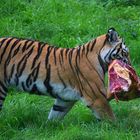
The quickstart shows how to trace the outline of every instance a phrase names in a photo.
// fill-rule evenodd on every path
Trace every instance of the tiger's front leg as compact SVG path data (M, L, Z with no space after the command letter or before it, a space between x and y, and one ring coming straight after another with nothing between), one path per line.
M101 120L105 119L103 120L109 120L114 121L115 120L115 116L107 100L106 99L102 99L98 98L100 99L96 99L93 104L92 103L90 107L93 112L93 113L97 119Z
M94 115L98 120L109 120L113 121L115 120L115 116L108 102L105 98L96 98L98 99L94 99L94 101L91 99L84 99L84 103L86 100L87 107L90 108Z
M60 99L56 99L54 104L53 107L52 107L48 117L49 120L60 120L64 118L64 117L69 111L73 106L75 102L76 101L65 101Z
M91 106L93 110L94 115L100 120L102 120L102 119L114 121L115 120L115 116L107 100L103 99L96 99L92 106Z

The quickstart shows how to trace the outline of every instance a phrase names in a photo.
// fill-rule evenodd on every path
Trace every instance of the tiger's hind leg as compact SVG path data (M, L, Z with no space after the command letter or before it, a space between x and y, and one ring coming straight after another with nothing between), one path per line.
M7 93L8 91L6 86L0 81L0 110L2 110L2 107L5 99L7 95Z
M73 106L75 102L76 101L65 101L60 99L56 99L54 104L53 107L52 107L48 117L49 120L60 120L64 118L64 117L69 111Z

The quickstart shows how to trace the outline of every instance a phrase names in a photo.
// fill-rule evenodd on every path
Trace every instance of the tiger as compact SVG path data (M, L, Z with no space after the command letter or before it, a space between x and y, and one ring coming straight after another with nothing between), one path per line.
M2 110L3 104L8 92L9 87L13 86L20 90L39 95L49 96L55 99L54 103L50 111L48 116L48 120L62 120L64 117L71 109L77 101L81 101L88 107L98 120L103 120L107 119L111 120L115 120L115 116L108 101L106 96L107 92L105 86L105 74L108 69L108 65L115 59L120 59L125 62L129 64L129 53L128 48L125 44L123 40L118 34L118 33L114 28L110 28L105 35L103 34L92 40L82 45L72 48L66 48L58 47L34 40L18 38L16 37L6 37L0 38L0 110Z

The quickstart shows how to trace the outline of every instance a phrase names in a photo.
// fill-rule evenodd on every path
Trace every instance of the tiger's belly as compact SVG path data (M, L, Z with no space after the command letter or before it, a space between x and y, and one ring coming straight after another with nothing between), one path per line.
M20 90L28 92L35 94L42 95L50 96L56 98L63 99L61 100L75 101L80 99L80 97L81 97L79 92L75 89L69 86L65 87L64 86L64 85L59 83L55 83L51 82L49 88L47 88L47 87L44 83L44 81L37 79L39 80L33 81L28 81L28 76L24 76L26 75L22 76L18 79L18 82L16 78L11 79L10 81L10 85L15 87Z
M53 88L53 94L55 95L59 98L64 100L73 101L79 100L81 97L79 92L75 89L69 86L65 87L61 84L51 84Z

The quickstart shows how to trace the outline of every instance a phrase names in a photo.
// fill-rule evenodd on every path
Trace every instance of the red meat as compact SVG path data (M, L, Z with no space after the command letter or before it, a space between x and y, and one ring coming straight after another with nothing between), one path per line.
M111 99L115 97L117 100L117 98L121 100L129 100L135 98L140 97L140 81L133 67L119 60L115 60L109 65L108 72L108 92L109 90L107 97L109 99Z

